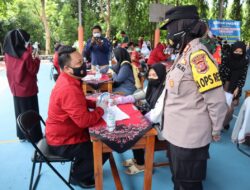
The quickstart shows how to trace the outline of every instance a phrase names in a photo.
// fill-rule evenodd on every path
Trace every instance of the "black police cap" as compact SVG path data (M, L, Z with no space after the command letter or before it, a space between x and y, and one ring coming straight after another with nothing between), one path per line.
M188 5L186 6L177 6L169 10L165 13L165 19L160 25L160 29L166 29L166 26L171 22L175 20L186 19L199 19L199 15L197 9L198 8L194 5Z

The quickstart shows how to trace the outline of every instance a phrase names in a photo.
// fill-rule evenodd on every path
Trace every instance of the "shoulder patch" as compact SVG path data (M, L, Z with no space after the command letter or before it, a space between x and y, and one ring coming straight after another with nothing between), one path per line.
M197 72L202 74L206 73L209 69L209 67L206 60L206 55L205 53L201 53L196 55L192 58L191 63L192 64L194 65Z
M202 50L198 50L198 51L192 53L189 60L192 70L193 77L198 87L200 93L205 92L214 88L221 86L222 84L219 74L218 69L216 65L212 60L206 51Z

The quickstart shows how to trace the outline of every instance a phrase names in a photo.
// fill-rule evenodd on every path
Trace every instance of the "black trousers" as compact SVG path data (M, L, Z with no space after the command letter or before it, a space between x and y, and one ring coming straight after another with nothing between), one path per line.
M35 96L27 97L18 97L14 96L14 102L15 114L16 118L22 113L29 110L33 110L39 113L38 98L36 94ZM32 133L32 137L35 142L37 142L43 137L40 123L38 123L33 129L31 132ZM20 139L25 139L25 137L24 135L19 128L17 122L16 125L16 129L17 137Z
M209 144L201 148L189 149L178 147L170 143L168 143L167 152L170 164L170 168L172 175L172 180L174 184L174 190L201 190L203 189L202 182L206 177L207 164L207 160L209 157Z
M94 176L94 167L93 152L93 148L92 143L90 141L82 143L72 145L54 146L50 146L49 144L50 152L51 150L54 154L67 158L74 158L73 168L71 172L71 176L75 179L79 181L87 181L93 178ZM108 159L110 154L109 153L105 153L104 155L103 153L103 164Z
M145 153L144 149L136 149L132 150L133 152L134 159L135 159L137 164L140 165L144 165L145 160L144 157L144 153Z

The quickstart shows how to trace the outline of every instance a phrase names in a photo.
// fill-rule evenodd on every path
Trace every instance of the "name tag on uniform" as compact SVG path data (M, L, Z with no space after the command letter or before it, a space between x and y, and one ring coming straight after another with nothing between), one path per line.
M174 81L173 80L169 80L169 84L171 88L174 87Z
M199 92L205 92L214 88L221 86L222 84L219 74L218 69L214 62L211 59L207 53L203 50L199 50L191 54L190 58L190 62L192 69L193 77L199 89Z

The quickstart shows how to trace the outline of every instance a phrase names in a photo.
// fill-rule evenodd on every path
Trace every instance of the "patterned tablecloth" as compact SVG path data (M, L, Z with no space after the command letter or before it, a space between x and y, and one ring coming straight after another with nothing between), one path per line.
M102 119L94 126L90 128L89 129L90 136L96 137L97 138L101 140L112 149L117 152L120 153L124 152L129 149L148 131L152 128L151 124L141 113L133 104L125 104L123 105L118 105L119 108L124 112L130 116L130 118L116 122L116 127L114 131L110 132L107 130L107 126L105 121ZM95 95L91 95L86 98L94 100L99 96L96 93ZM112 97L117 96L116 94Z

